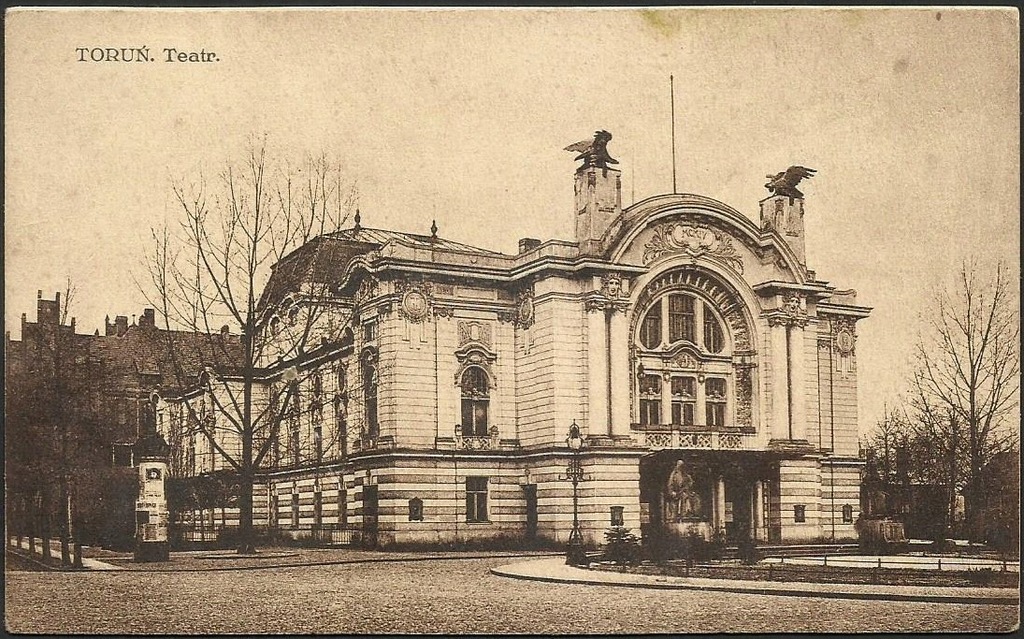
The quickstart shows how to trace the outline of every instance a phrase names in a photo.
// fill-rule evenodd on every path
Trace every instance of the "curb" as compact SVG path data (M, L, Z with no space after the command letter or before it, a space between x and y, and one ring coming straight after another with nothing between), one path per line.
M143 569L127 567L118 565L118 570L109 572L126 573L159 573L245 571L275 569L287 569L322 566L351 565L357 564L380 563L419 562L445 560L494 559L525 557L534 557L538 555L525 555L513 553L511 554L469 554L456 556L404 557L394 557L347 559L286 564L269 564L245 566L217 566L205 568L165 568ZM552 553L558 555L562 553Z
M5 552L9 553L34 564L40 567L45 571L52 572L86 572L90 569L84 567L80 568L72 566L57 566L45 563L41 558L24 550L13 548L9 546L5 548Z
M581 576L564 577L540 574L528 574L511 570L518 564L509 564L490 569L493 575L509 578L554 583L666 590L694 590L765 595L865 600L904 601L931 603L947 603L1001 605L1020 605L1019 591L1013 591L1015 595L1004 597L981 596L973 597L954 595L854 591L849 590L831 591L823 591L804 589L797 587L768 588L756 586L756 581L744 582L752 585L734 585L736 581L721 585L689 583L678 581L670 583L644 580L640 579L628 582L610 581L591 577ZM787 582L774 582L781 585ZM788 582L795 585L799 582Z

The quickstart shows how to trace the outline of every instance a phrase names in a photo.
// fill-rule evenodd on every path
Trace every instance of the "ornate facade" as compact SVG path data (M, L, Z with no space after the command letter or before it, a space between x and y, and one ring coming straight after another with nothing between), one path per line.
M339 537L380 544L411 542L443 543L483 538L568 540L573 517L566 434L574 420L585 434L579 507L584 540L597 545L610 525L621 524L649 535L703 534L778 543L855 538L860 478L857 441L856 324L870 310L855 303L855 295L817 279L805 263L803 198L774 194L760 203L760 225L721 202L690 194L659 195L622 209L619 170L587 163L575 172L576 236L573 241L522 239L516 256L490 252L438 237L356 227L319 238L319 249L337 252L330 278L336 311L322 350L294 361L298 382L268 361L268 384L298 383L298 403L272 436L278 438L264 462L255 497L257 523L299 535L308 530L334 530ZM215 468L212 448L186 440L187 450L201 449ZM179 472L199 472L194 452ZM282 306L282 326L290 312Z

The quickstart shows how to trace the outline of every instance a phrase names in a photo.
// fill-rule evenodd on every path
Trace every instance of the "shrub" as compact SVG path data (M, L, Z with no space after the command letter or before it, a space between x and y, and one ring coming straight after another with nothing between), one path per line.
M622 526L614 526L605 532L606 545L604 549L603 560L612 562L618 565L634 565L640 563L640 540L631 530Z
M757 546L756 541L752 539L744 539L738 545L738 555L744 565L752 565L757 563L763 558L763 554Z

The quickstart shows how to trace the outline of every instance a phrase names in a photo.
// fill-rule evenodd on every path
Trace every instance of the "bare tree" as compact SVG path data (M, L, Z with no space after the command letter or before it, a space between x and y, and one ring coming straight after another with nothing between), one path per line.
M175 184L173 190L182 215L177 227L154 230L149 267L153 294L148 298L167 321L168 339L173 341L174 329L208 335L207 369L200 379L187 379L184 353L169 343L182 388L202 386L201 395L185 395L188 421L195 434L202 436L237 476L239 519L239 553L254 552L252 487L254 479L297 392L297 383L271 384L271 378L301 381L297 363L336 343L351 311L333 302L331 274L334 257L330 233L341 229L354 201L354 190L344 181L336 164L323 155L292 165L270 162L265 141L253 144L241 166L229 162L211 186L201 174L195 182ZM210 411L203 413L192 397L210 401Z
M938 293L927 332L916 344L916 365L912 380L913 405L919 422L934 436L948 468L950 486L955 488L961 479L956 474L962 470L965 495L965 516L968 534L974 540L980 532L978 514L984 495L982 468L994 454L1012 448L1019 439L1018 397L1019 387L1019 312L1012 296L1012 281L1001 263L990 280L983 280L974 264L963 264L954 288Z

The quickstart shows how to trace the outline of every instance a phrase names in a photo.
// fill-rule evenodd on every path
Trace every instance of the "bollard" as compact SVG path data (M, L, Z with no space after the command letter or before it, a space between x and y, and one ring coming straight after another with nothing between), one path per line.
M827 567L828 565L827 560L828 562L828 556L826 553L823 558L823 567Z
M880 555L877 559L877 569L880 569L882 566L882 559Z

